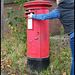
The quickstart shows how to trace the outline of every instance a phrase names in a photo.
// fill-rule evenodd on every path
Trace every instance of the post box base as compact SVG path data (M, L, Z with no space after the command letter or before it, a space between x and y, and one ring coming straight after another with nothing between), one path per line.
M47 69L48 65L49 67L50 61L50 57L38 59L39 58L32 58L28 57L27 65L30 69L30 71L31 69L33 73L36 69L37 72L41 72L43 69Z

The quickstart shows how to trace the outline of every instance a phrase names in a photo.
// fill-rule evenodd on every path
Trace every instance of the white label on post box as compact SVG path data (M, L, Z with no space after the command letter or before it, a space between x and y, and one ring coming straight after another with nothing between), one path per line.
M28 29L32 29L32 19L28 19Z

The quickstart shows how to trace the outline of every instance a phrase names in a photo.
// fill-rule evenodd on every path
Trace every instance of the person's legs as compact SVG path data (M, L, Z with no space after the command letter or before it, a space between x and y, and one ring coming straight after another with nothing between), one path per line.
M69 39L71 40L70 41L71 53L72 59L71 57L72 62L71 65L71 71L70 75L74 75L74 37Z

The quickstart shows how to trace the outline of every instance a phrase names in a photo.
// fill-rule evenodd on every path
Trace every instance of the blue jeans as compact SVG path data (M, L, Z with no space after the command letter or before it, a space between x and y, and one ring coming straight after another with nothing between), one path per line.
M72 61L71 66L71 70L70 75L74 75L74 37L69 39L71 40L70 41L71 53L72 58L71 59Z

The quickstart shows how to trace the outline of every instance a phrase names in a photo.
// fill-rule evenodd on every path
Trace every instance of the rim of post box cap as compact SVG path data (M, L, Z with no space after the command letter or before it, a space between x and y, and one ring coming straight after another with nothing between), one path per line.
M34 5L45 5L52 6L52 3L48 1L31 1L24 3L23 7L24 5L24 7Z

